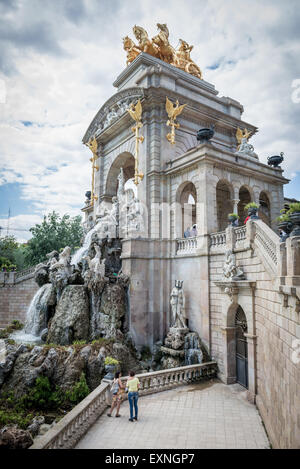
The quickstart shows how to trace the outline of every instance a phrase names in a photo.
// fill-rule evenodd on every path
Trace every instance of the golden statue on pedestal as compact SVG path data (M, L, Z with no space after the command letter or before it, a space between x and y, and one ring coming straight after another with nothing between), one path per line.
M239 150L242 143L247 143L252 133L245 128L244 131L238 127L237 130L236 135L236 139L238 143L238 150Z
M139 132L143 125L141 121L142 111L142 105L139 99L136 104L132 103L127 110L130 115L137 124L131 129L135 134L135 167L134 182L137 186L142 179L143 181L144 174L139 171L138 162L139 164L139 144L144 142L144 137L139 135Z
M180 47L176 52L175 48L169 43L169 31L167 25L158 23L157 26L159 33L151 39L149 39L147 31L142 27L135 25L133 28L133 32L139 44L135 44L127 35L123 40L123 45L124 49L127 53L127 60L126 64L128 65L142 52L147 53L189 73L203 80L202 73L200 69L190 56L193 46L188 44L185 40L180 39Z
M91 205L94 205L94 200L98 200L98 196L96 196L94 192L96 190L94 189L95 183L95 171L99 171L99 165L98 167L95 163L98 158L98 153L97 155L98 146L97 141L95 137L92 137L87 144L88 148L89 147L93 154L93 156L90 160L92 164L92 182L91 201Z
M173 145L174 143L175 145L175 128L179 129L180 125L180 124L176 122L175 121L178 115L180 115L186 105L186 104L179 106L179 102L180 101L176 100L176 105L169 100L167 96L166 98L166 109L169 119L166 125L171 127L171 132L166 135L167 140Z

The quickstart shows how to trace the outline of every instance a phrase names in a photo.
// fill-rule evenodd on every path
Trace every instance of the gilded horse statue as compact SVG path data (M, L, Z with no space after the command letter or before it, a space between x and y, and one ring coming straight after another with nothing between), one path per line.
M127 52L127 58L126 65L128 65L140 54L141 50L135 44L132 39L127 36L123 38L123 46L124 50Z
M174 59L175 53L175 49L170 45L169 40L169 32L168 28L166 24L159 24L158 22L157 27L159 30L159 34L152 38L152 42L158 46L159 47L159 51L160 59L168 63L172 64Z
M155 57L160 58L159 53L159 49L157 45L153 44L153 42L149 39L148 34L144 28L135 25L133 28L133 32L138 42L138 46L137 46L140 50L141 51L149 54Z

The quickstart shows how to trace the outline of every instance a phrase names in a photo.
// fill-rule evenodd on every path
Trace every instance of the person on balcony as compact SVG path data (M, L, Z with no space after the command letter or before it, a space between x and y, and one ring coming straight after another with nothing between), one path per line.
M134 371L130 371L128 381L127 379L126 389L128 392L128 397L130 409L130 416L129 421L133 422L134 420L138 421L138 404L137 406L138 398L138 392L140 385L139 378L135 377L135 373ZM133 408L134 406L135 413L135 417L133 417Z
M191 227L187 227L187 228L184 232L184 238L188 238L191 237L190 228Z
M191 234L190 236L193 237L197 237L197 226L195 223L192 227Z
M113 396L112 399L112 403L111 408L107 416L110 417L112 416L112 412L116 406L116 413L115 417L120 417L121 415L119 414L120 406L122 402L124 393L124 388L120 378L121 378L121 372L119 371L115 373L115 377L112 384L111 388Z

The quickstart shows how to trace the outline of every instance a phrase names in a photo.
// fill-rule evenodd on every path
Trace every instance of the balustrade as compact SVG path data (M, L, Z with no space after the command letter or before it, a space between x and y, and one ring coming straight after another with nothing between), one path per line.
M102 383L80 403L42 437L37 440L30 449L47 449L70 448L74 447L87 430L104 411L108 405L106 399L107 393L110 387L110 383ZM215 376L217 369L217 363L212 361L206 363L186 366L178 368L157 371L137 375L140 381L140 389L139 393L141 396L160 392L185 384L189 384L205 377L210 377ZM127 378L125 377L121 380L126 382Z

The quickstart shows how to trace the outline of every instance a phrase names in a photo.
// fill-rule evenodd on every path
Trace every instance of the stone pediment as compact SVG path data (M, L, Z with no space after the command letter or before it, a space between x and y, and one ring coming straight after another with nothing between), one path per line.
M133 88L129 88L121 91L112 96L99 110L89 126L83 138L83 143L87 143L92 136L99 136L107 128L115 122L119 120L126 112L131 103L143 98L145 96L144 89L139 87L135 87Z

